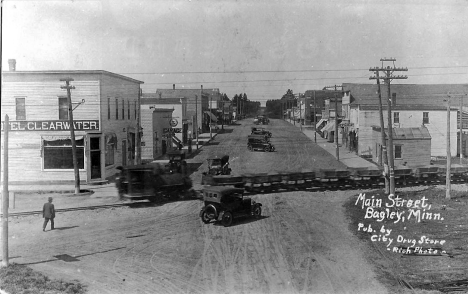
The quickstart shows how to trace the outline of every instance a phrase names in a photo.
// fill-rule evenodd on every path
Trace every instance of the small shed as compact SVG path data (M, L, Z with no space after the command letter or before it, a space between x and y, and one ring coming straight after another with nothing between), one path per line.
M394 162L395 166L401 165L414 166L429 165L431 157L431 135L426 127L417 127L413 128L392 128L394 152ZM373 161L378 163L381 165L383 164L381 140L381 128L377 126L373 126L373 140L375 148L373 156ZM388 130L384 128L387 147L388 145Z

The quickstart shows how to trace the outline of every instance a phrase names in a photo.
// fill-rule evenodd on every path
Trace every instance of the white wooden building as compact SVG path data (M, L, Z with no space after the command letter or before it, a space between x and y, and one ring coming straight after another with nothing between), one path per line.
M71 91L80 180L84 183L99 182L111 179L116 173L116 167L122 165L131 165L139 162L137 146L139 123L139 104L140 86L143 82L124 76L100 70L54 71L16 71L2 72L2 138L5 127L4 122L5 113L9 115L9 179L11 184L47 184L70 183L74 182L74 174L68 112L67 90L60 88L66 84L60 79L71 78L70 85L74 87Z

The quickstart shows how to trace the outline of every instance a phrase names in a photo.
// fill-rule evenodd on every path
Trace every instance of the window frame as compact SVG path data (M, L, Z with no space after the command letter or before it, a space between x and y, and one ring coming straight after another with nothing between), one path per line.
M396 123L400 124L398 123L400 123L400 118L399 114L401 113L398 112L393 112L393 123L397 124Z
M110 133L105 135L105 167L114 166L116 161L115 158L116 151L117 147L117 137L115 133ZM113 137L116 139L115 140L111 138L110 139L107 137ZM109 162L112 161L111 163Z
M115 111L116 116L115 119L118 120L119 118L119 105L118 98L115 99L116 106L115 104L116 109L116 113Z
M122 99L122 120L125 120L125 101L126 100Z
M394 147L394 159L400 159L404 158L402 156L403 151L402 149L402 145L394 145L395 149ZM396 155L399 154L399 156Z
M15 110L16 120L26 120L26 97L15 97ZM22 103L18 103L18 102L22 100ZM22 115L21 113L22 111Z
M42 171L46 172L67 171L73 171L74 167L73 166L73 159L68 157L72 164L70 168L60 168L56 167L52 168L46 168L46 149L59 149L57 150L64 149L69 149L70 152L72 152L71 139L69 136L57 136L57 140L69 140L71 144L60 146L46 146L45 141L51 141L44 138L45 137L41 137L41 145ZM82 138L77 140L77 144L81 143L78 141L82 141L81 145L76 146L77 155L81 155L80 159L82 159L82 167L83 168L79 167L79 171L86 171L85 144L85 137L83 136ZM82 154L78 154L79 151ZM55 155L54 158L58 158Z
M58 96L58 119L61 120L69 120L69 116L68 109L69 108L68 101L68 97L66 96ZM63 103L63 101L66 103L62 104L61 105L61 100ZM65 108L66 106L66 110L64 113Z
M423 112L423 124L429 124L430 122L429 116L429 112Z
M130 104L130 100L126 101L128 102L127 105L128 106L127 113L128 114L127 117L129 121L131 118L131 113Z
M109 121L111 118L111 108L110 103L111 105L110 100L112 99L108 97L107 100L107 109L108 107L107 113L107 117Z

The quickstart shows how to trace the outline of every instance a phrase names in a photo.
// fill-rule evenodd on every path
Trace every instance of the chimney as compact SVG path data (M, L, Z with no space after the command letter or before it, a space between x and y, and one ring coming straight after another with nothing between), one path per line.
M9 69L9 71L16 71L16 60L14 59L8 59Z
M173 84L173 90L175 90L175 84Z

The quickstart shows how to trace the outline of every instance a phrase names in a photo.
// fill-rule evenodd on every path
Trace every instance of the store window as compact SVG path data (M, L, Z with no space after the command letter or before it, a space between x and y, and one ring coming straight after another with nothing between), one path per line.
M59 120L67 120L69 119L68 114L68 98L66 97L60 97L58 98L59 108Z
M25 98L16 98L16 120L26 120L26 115L25 102Z
M61 169L73 169L73 157L72 146L70 137L47 136L49 137L43 137L43 154L44 170ZM78 166L79 169L84 169L84 140L82 136L78 136L80 137L76 137L76 150Z
M396 145L394 146L395 148L395 159L401 159L402 157L402 146L400 145Z
M117 146L117 138L115 134L113 133L109 133L111 134L106 134L105 139L106 144L105 149L105 165L107 166L114 165L115 163L115 150Z

